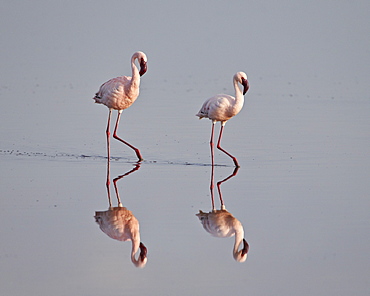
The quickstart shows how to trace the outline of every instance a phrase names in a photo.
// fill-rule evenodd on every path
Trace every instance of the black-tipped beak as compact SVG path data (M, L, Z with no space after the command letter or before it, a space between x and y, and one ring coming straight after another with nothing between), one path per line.
M248 253L249 249L249 245L245 239L243 239L243 243L244 245L242 250L241 251L242 256L246 255Z
M248 91L249 87L249 83L247 79L243 78L242 79L242 84L244 88L243 90L243 94L244 96L247 91Z
M140 255L139 255L142 262L147 256L147 249L142 242L141 244L140 242Z
M140 64L140 70L139 72L140 76L144 75L146 73L147 69L147 62L143 59L141 59Z

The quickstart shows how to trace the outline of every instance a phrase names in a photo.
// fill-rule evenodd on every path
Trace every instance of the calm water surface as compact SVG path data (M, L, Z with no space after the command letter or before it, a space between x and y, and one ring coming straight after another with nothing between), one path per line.
M369 295L369 230L370 102L368 84L369 44L367 40L369 3L360 1L355 4L339 1L336 6L301 3L285 5L236 3L239 9L232 9L229 4L200 5L198 11L166 0L162 7L143 2L123 7L113 1L114 10L97 3L72 2L62 6L19 4L9 4L2 13L3 31L6 40L1 60L4 70L1 75L0 186L0 295L225 295ZM94 218L95 213L109 208L106 186L107 169L105 131L108 110L91 99L101 83L112 77L130 73L129 59L134 50L143 50L149 57L148 72L142 77L141 94L135 104L123 113L119 131L120 136L139 147L145 159L137 170L117 181L117 188L123 205L139 220L141 240L148 249L148 262L143 269L135 268L130 259L131 243L113 240L101 231ZM208 213L212 208L210 189L211 171L209 152L210 120L197 120L195 115L205 99L218 92L232 93L232 75L241 69L248 74L251 86L242 112L226 124L222 146L236 156L241 166L236 175L221 184L222 196L228 211L241 222L250 247L247 262L237 263L232 256L234 238L215 238L205 231L196 215L201 210ZM135 168L135 153L113 140L110 172L111 180ZM233 173L232 161L226 156L216 152L215 182L223 180ZM111 190L113 206L117 205L113 184ZM133 32L124 30L129 24L135 24ZM216 189L215 206L221 207Z
M117 183L123 205L133 212L140 223L142 240L148 248L148 263L144 269L136 269L130 261L130 242L118 242L103 234L94 220L95 212L109 209L106 188L106 160L103 153L82 155L83 150L76 154L56 153L49 148L17 151L3 150L1 154L1 193L1 231L3 235L1 257L2 289L6 295L55 293L55 289L60 290L57 295L73 294L96 295L103 293L118 295L148 294L152 295L195 294L211 291L218 295L230 292L240 296L242 291L258 294L271 293L322 293L343 295L354 290L366 295L368 267L367 247L369 243L368 182L367 136L355 128L351 129L347 125L365 126L368 118L359 116L354 123L347 122L337 134L325 134L325 129L299 137L293 126L279 136L270 135L267 128L265 136L259 134L257 125L265 121L260 119L248 129L230 123L227 127L234 132L225 135L224 144L237 155L242 166L236 176L222 184L223 197L227 209L242 222L250 249L247 262L238 264L232 257L233 238L215 238L205 232L195 215L199 210L210 211L212 207L209 188L211 173L208 142L210 122L194 121L201 126L196 135L184 134L180 141L161 145L154 135L151 139L158 149L159 158L154 158L155 148L148 151L149 159L143 162L139 170L121 179ZM122 175L134 168L135 155L117 143L113 143L123 156L114 158L111 163L111 178ZM220 166L215 167L215 180L220 181L233 173L232 161L216 152L216 159ZM361 115L368 106L368 102L363 102L360 108L351 106ZM347 103L343 101L331 106L338 110ZM185 153L177 157L173 147ZM303 120L313 116L302 111ZM112 187L112 205L117 205ZM206 138L193 144L193 138ZM104 125L100 136L104 139ZM344 135L346 129L354 133ZM216 207L220 206L216 194ZM247 135L240 138L237 133ZM326 112L334 112L327 107ZM102 150L106 149L102 140Z

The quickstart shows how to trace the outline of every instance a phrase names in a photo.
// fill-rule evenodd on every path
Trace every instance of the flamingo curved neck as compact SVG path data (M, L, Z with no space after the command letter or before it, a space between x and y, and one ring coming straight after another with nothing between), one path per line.
M131 86L135 85L135 87L139 87L140 83L140 76L139 71L135 63L135 60L138 59L137 56L134 55L131 60L132 77L131 82Z
M235 76L233 80L235 92L235 99L234 103L232 107L232 112L235 116L235 114L239 113L243 106L244 102L244 96L239 86L238 81L236 77Z
M244 102L244 96L239 86L239 84L236 78L235 77L233 81L234 85L235 93L236 104L238 103L236 102L242 101L240 102Z

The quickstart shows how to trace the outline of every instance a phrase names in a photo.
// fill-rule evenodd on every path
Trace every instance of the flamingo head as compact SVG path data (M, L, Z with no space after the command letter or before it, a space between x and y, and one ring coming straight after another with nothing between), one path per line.
M147 70L147 57L144 52L140 51L138 51L133 54L131 62L132 62L133 65L135 60L137 60L140 65L139 75L141 76L145 74Z
M235 84L235 82L239 83L243 85L243 96L247 92L249 88L249 84L247 76L244 72L237 72L233 78Z
M147 63L146 58L145 60L143 56L140 60L140 69L139 73L141 77L143 75L146 73L147 69Z
M242 76L241 79L241 83L243 86L243 94L244 96L247 91L248 91L249 87L249 83L247 79L247 78Z

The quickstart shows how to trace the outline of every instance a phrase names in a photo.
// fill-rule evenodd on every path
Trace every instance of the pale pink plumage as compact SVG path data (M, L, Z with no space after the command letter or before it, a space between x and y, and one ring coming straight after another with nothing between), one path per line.
M139 86L137 83L136 86L132 85L132 77L122 76L111 79L102 85L94 98L96 103L104 104L109 108L117 110L122 110L126 109L132 105L137 98L139 94Z
M211 141L210 139L211 151L212 165L214 165L214 147L213 143L214 133L214 126L217 121L221 121L221 126L220 133L218 141L217 148L222 151L226 154L233 159L235 166L239 166L237 159L229 153L223 149L220 145L223 129L227 121L234 116L239 113L243 106L244 102L244 96L249 88L249 84L247 76L244 72L238 72L233 76L233 81L235 92L235 98L229 95L223 94L219 94L212 97L206 100L202 106L200 110L196 115L200 119L205 118L209 118L212 122ZM239 89L238 82L243 86L243 92Z
M140 162L142 158L140 150L120 138L116 135L121 114L123 110L131 106L137 98L139 94L140 78L147 70L147 56L142 52L138 51L133 54L131 61L132 77L123 76L114 78L102 84L95 96L94 99L96 103L106 105L109 109L108 123L106 132L107 138L107 142L108 158L110 158L110 122L112 109L118 110L118 113L115 127L113 137L127 145L135 151ZM139 61L140 67L140 72L135 64L136 59Z

